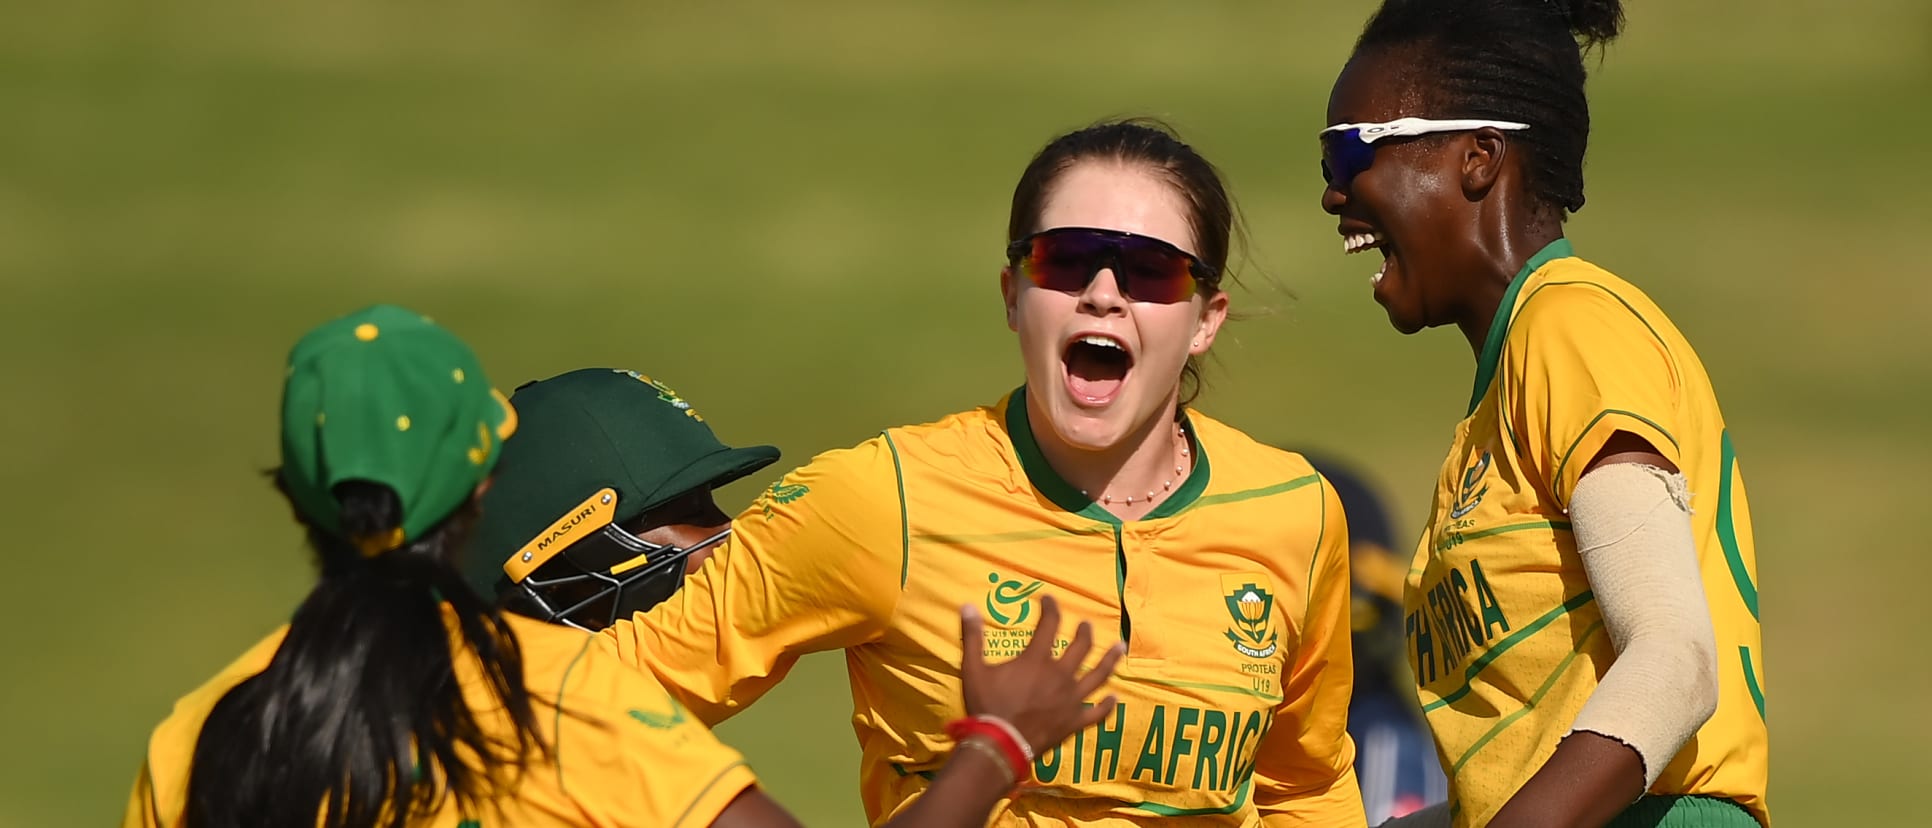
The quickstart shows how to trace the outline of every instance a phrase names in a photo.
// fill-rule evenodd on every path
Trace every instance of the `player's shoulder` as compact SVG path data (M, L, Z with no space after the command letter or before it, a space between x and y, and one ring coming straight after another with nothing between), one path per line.
M698 717L678 702L650 671L625 663L614 638L558 627L560 635L531 637L566 642L576 652L546 701L554 703L555 715L541 717L554 725L551 744L557 788L587 811L612 816L614 824L661 824L706 797L702 785L719 780L723 772L739 768L738 789L753 781L739 753L725 745Z
M1005 407L1010 397L990 405L984 405L953 413L929 422L893 427L882 433L879 439L889 442L890 446L902 453L914 453L943 456L952 456L995 449L1001 441L995 437L1005 432Z
M1023 425L1023 415L1009 408L1019 398L1010 394L997 402L953 413L929 422L890 428L881 435L896 462L895 472L907 480L943 478L956 484L1004 487L1021 470L1011 429Z
M169 717L157 731L172 726L182 726L198 732L201 723L217 703L235 686L266 669L286 636L287 626L283 625L264 637L212 677L177 701Z
M1552 261L1529 276L1521 286L1509 333L1512 340L1528 339L1568 331L1594 329L1606 325L1640 325L1654 328L1668 324L1661 311L1648 295L1636 285L1596 264L1577 256Z
M820 452L802 464L788 471L759 494L749 509L765 514L789 505L811 493L815 502L837 501L842 508L863 507L867 505L882 507L889 501L896 503L899 464L893 440L882 432L854 445Z
M624 660L614 639L564 626L518 617L513 621L526 662L526 682L533 696L554 704L563 714L556 721L559 741L636 741L660 731L679 730L704 731L706 727L677 703L652 672L638 669Z
M154 791L158 800L166 800L185 788L195 746L203 725L217 703L235 686L266 669L286 635L287 629L284 625L263 638L209 679L177 700L170 712L150 733L147 758Z
M589 672L577 669L588 660L593 662L598 658L590 653L590 642L600 636L576 628L547 622L506 611L502 617L508 630L516 639L526 685L533 694L548 698L563 694L574 680L580 683ZM480 681L480 676L470 677Z
M1262 442L1240 429L1202 412L1190 408L1188 415L1189 424L1210 462L1215 476L1237 484L1270 485L1294 481L1313 482L1319 477L1312 463L1300 453Z

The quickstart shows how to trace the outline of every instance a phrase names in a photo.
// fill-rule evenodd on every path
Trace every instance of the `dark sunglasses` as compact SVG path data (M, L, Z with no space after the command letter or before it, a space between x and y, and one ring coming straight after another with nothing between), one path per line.
M1185 301L1195 294L1198 281L1212 280L1217 269L1166 241L1129 232L1079 227L1063 227L1042 231L1010 243L1007 249L1008 261L1016 264L1023 275L1037 287L1071 293L1083 292L1103 268L1111 269L1123 293L1133 301L1167 304Z
M1528 129L1528 124L1502 121L1465 119L1439 120L1409 117L1378 123L1339 124L1322 130L1319 136L1322 152L1321 166L1324 182L1346 188L1358 174L1370 168L1374 157L1376 140L1412 137L1427 134L1473 130L1487 127L1506 130Z

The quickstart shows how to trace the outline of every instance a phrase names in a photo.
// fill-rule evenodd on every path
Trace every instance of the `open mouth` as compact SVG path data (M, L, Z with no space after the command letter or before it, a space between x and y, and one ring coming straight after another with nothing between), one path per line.
M1118 393L1133 364L1133 357L1123 341L1107 334L1084 334L1069 340L1063 352L1063 364L1069 393L1077 403L1088 406L1101 406L1111 402Z
M1374 249L1382 250L1384 258L1382 265L1370 278L1371 286L1378 286L1388 271L1393 253L1382 235L1378 231L1370 230L1369 231L1344 235L1344 255L1351 255Z

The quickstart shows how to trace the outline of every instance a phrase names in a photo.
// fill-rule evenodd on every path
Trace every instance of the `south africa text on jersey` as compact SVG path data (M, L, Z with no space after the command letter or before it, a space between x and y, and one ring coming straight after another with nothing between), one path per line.
M1095 727L1079 732L1060 745L1040 753L1035 760L1035 775L1042 784L1079 784L1118 780L1137 783L1209 791L1233 791L1252 775L1256 746L1273 722L1273 709L1245 711L1196 708L1176 705L1122 703Z
M1412 669L1418 681L1425 685L1435 681L1438 676L1454 674L1477 648L1489 644L1499 635L1510 631L1511 625L1501 608L1478 559L1468 561L1468 575L1459 567L1451 567L1423 586L1423 607L1408 614L1405 621Z

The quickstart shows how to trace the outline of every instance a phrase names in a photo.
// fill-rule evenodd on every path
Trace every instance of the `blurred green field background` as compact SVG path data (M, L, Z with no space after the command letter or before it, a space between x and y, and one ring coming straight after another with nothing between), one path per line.
M1114 113L1168 117L1229 174L1253 232L1252 259L1202 407L1260 436L1359 459L1394 497L1413 532L1473 370L1455 333L1398 337L1369 298L1370 262L1341 257L1333 220L1319 212L1315 141L1329 84L1373 4L1236 2L616 3L607 0L277 3L216 0L5 2L0 47L0 493L8 550L1 693L0 826L104 825L118 817L148 730L179 696L283 619L311 577L296 531L258 471L276 462L274 419L284 351L313 322L379 300L426 311L473 342L502 387L584 365L635 367L669 381L730 440L775 442L793 463L876 432L995 399L1021 376L994 294L1010 187L1029 155L1053 133ZM1580 251L1648 288L1695 342L1720 389L1756 506L1774 756L1771 802L1783 825L1860 825L1900 815L1924 796L1932 674L1919 625L1930 545L1920 525L1932 462L1932 268L1908 250L1932 229L1932 10L1923 0L1653 3L1634 3L1628 34L1596 72L1588 207L1570 225ZM808 825L859 825L854 748L840 657L813 658L765 702L720 729ZM777 470L725 493L740 506Z

